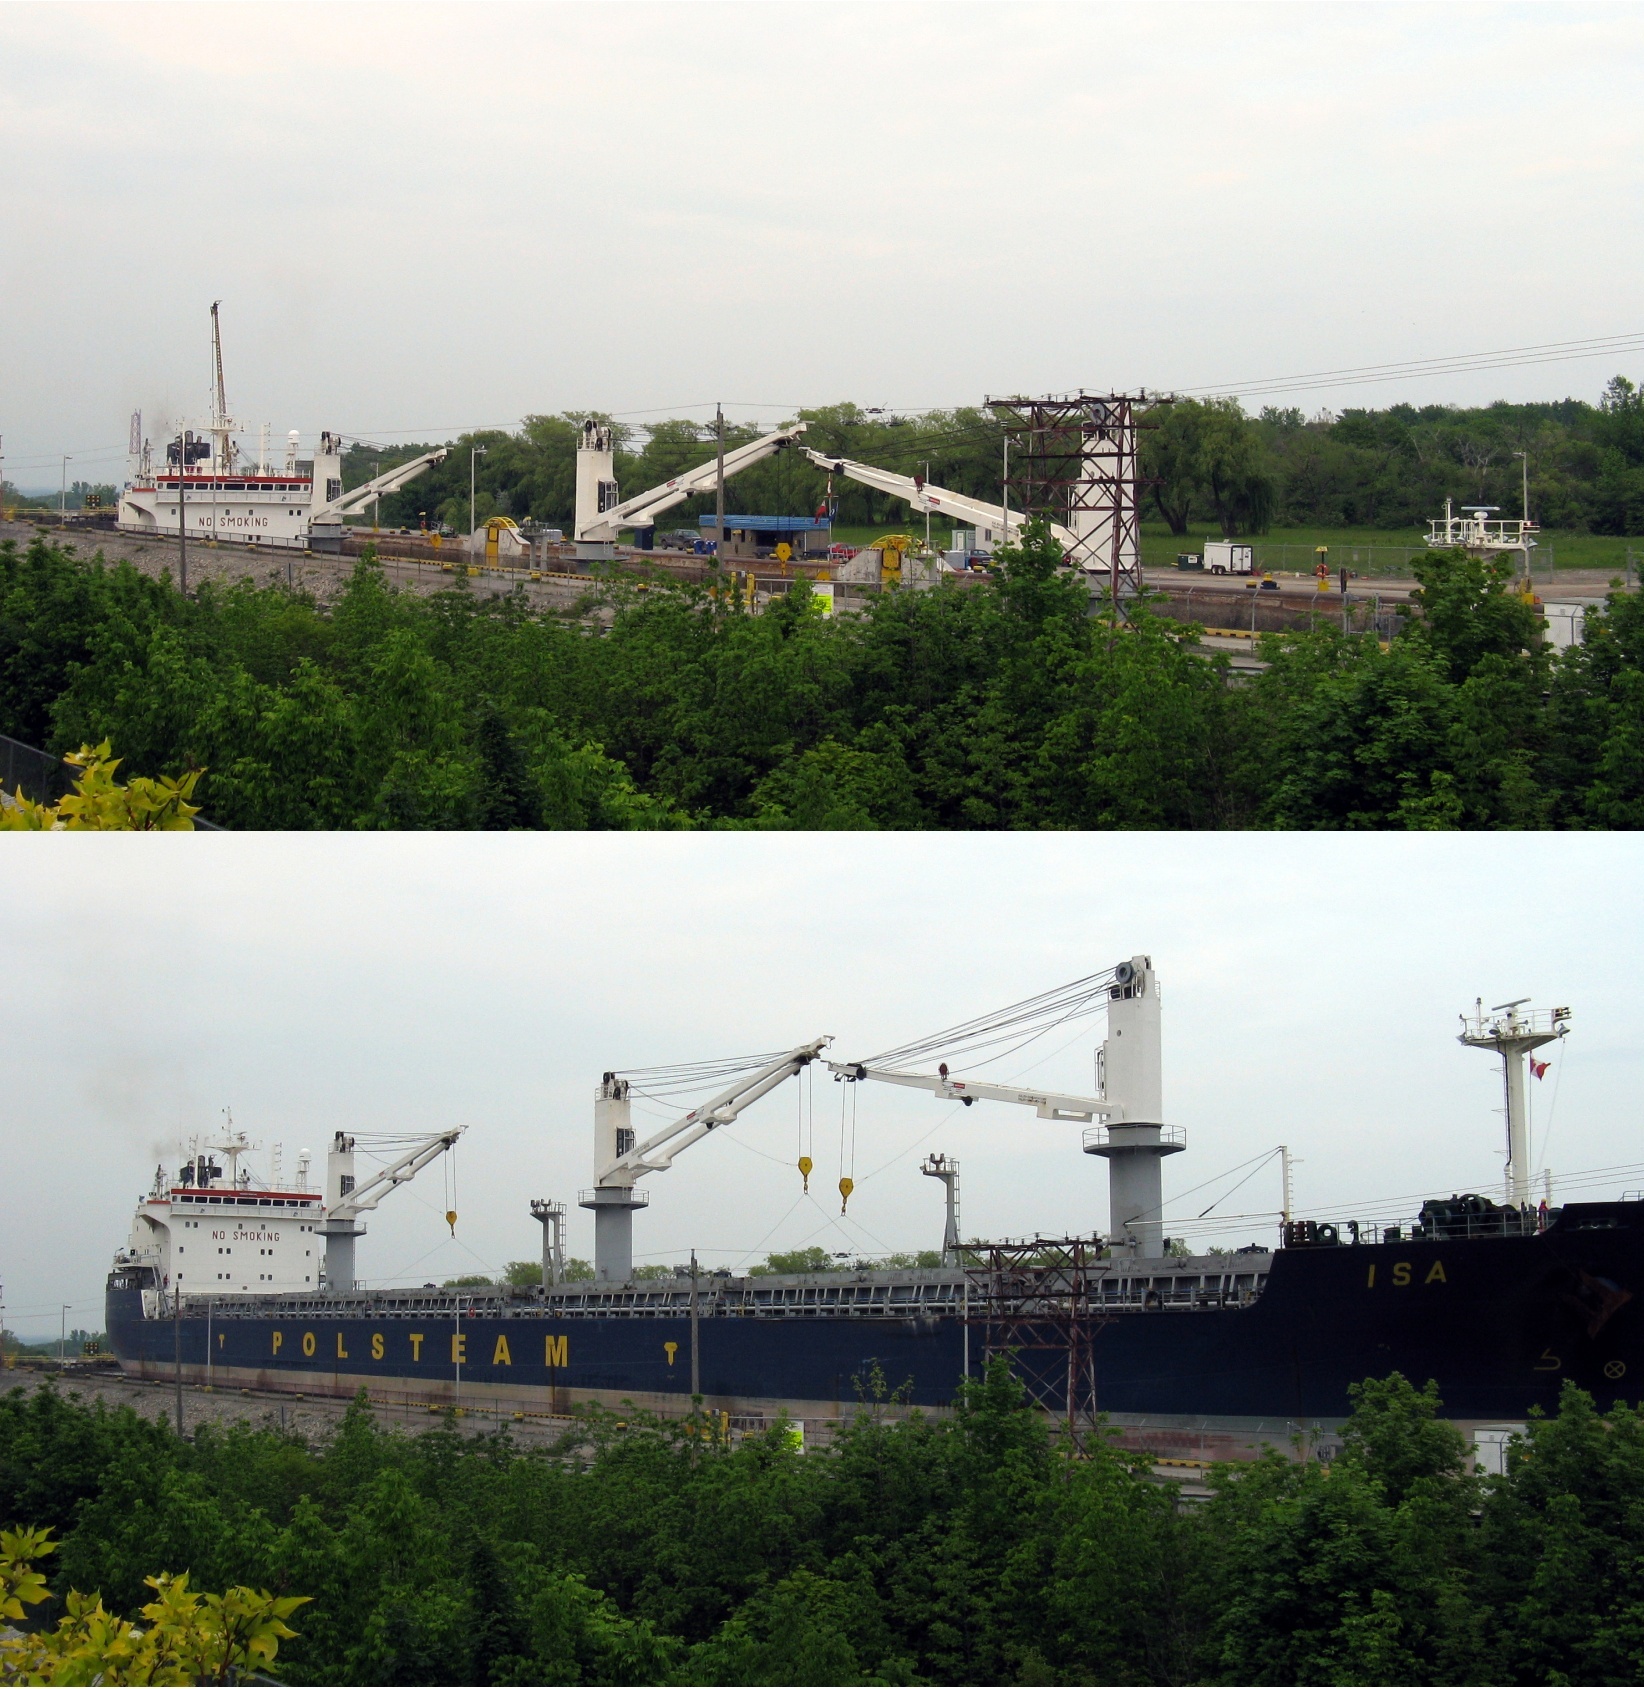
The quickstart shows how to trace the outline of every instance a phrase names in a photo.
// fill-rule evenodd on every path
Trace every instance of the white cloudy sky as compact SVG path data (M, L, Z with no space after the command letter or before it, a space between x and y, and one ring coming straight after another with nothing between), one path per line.
M591 1181L592 1096L602 1070L782 1048L831 1032L839 1054L865 1056L1145 951L1164 987L1166 1117L1186 1127L1190 1149L1165 1164L1173 1232L1232 1182L1186 1193L1283 1141L1296 1152L1298 1208L1317 1217L1438 1188L1500 1191L1499 1066L1454 1042L1461 1009L1522 996L1575 1009L1575 1029L1535 1093L1537 1154L1561 1176L1644 1161L1637 959L1643 937L1636 844L1614 837L567 837L16 838L0 878L0 1070L7 1080L0 1110L0 1271L9 1323L29 1334L55 1331L60 1300L77 1323L100 1326L101 1279L158 1158L183 1134L212 1132L223 1110L263 1143L321 1150L331 1131L471 1129L457 1155L457 1240L446 1231L441 1170L390 1198L359 1247L362 1276L419 1282L538 1253L529 1197L571 1198ZM813 1202L796 1174L798 1086L791 1084L651 1181L653 1206L636 1220L636 1253L671 1262L695 1247L716 1264L813 1241L833 1249L929 1248L940 1241L940 1188L916 1170L927 1149L960 1158L967 1235L1086 1232L1107 1226L1105 1165L1079 1153L1079 1130L998 1105L959 1110L889 1087L860 1086L855 1192L842 1230L837 1213L839 1087L819 1081ZM1280 1182L1271 1163L1223 1207L1254 1218L1229 1242L1271 1238ZM1033 1071L1037 1083L1083 1092L1100 1023ZM591 1253L591 1217L573 1207L572 1252ZM995 1072L1013 1078L1056 1049L1056 1038ZM1634 1173L1597 1194L1644 1185Z
M26 486L55 485L63 452L86 478L120 474L129 412L159 423L205 406L208 303L224 300L230 406L243 421L382 438L436 436L560 408L672 414L726 400L735 414L772 416L845 397L902 408L978 401L988 392L1124 387L1233 388L1256 379L1636 330L1644 156L1644 16L1636 6L1258 5L126 5L0 7L0 169L7 237L0 250L0 422L8 475ZM1293 395L1302 404L1594 394L1616 367L1643 376L1638 355Z

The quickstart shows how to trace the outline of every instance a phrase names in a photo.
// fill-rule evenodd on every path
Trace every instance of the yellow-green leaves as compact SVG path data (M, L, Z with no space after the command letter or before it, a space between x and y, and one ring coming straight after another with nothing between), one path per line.
M204 770L194 769L180 779L138 777L121 787L114 778L121 760L113 757L110 743L106 738L97 747L83 746L63 760L83 770L72 791L53 806L19 796L0 806L0 830L193 830L193 818L200 808L187 802Z
M64 1600L65 1612L54 1629L0 1638L0 1684L189 1684L234 1682L273 1663L281 1641L297 1635L285 1622L308 1597L281 1597L239 1586L219 1595L190 1590L187 1572L147 1577L156 1597L140 1609L141 1625L107 1612L99 1596L71 1591ZM55 1551L47 1530L0 1531L0 1618L22 1619L26 1608L47 1599L46 1579L33 1569L32 1560Z

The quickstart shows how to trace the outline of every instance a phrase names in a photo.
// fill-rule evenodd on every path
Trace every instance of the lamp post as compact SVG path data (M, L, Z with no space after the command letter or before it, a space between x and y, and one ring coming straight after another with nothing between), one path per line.
M1528 536L1526 531L1529 523L1528 494L1528 450L1521 450L1511 454L1520 458L1522 470L1522 496L1521 549L1526 580L1530 579L1531 569Z
M71 459L71 455L65 454L62 459L62 468L60 490L60 529L63 525L65 519L66 499L66 465Z
M476 527L475 515L476 503L476 494L475 463L478 455L485 455L487 448L482 446L471 446L470 509L470 526L469 549L472 549L473 541L472 537Z

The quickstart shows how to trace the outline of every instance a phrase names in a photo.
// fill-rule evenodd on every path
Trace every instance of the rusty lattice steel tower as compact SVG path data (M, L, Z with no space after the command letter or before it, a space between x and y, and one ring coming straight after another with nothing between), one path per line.
M1013 1242L970 1244L964 1248L968 1284L967 1323L981 1332L984 1363L995 1356L1006 1356L1033 1404L1062 1419L1070 1447L1078 1452L1095 1427L1098 1411L1095 1341L1112 1316L1103 1309L1099 1285L1110 1269L1103 1257L1102 1239L1092 1238L1025 1239Z
M1142 478L1139 466L1137 408L1148 403L1146 395L1079 393L1059 396L987 398L986 402L1011 440L1007 500L1029 513L1062 524L1075 535L1067 560L1084 574L1096 594L1104 589L1119 608L1142 591L1139 533Z

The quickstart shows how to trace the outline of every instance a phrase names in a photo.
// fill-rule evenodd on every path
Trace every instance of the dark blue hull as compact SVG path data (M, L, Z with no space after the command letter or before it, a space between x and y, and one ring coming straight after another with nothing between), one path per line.
M1644 1204L1570 1206L1557 1226L1539 1235L1280 1250L1260 1298L1251 1307L1114 1311L1088 1326L1096 1407L1113 1415L1331 1421L1349 1413L1351 1383L1397 1370L1418 1383L1435 1378L1452 1418L1521 1421L1535 1406L1551 1412L1567 1379L1608 1403L1644 1396ZM537 1302L475 1315L405 1310L385 1295L379 1309L327 1315L323 1303L270 1304L232 1317L144 1318L141 1291L110 1286L106 1328L123 1367L148 1377L171 1377L178 1353L187 1378L259 1388L349 1395L362 1387L394 1399L512 1403L557 1413L588 1400L682 1413L690 1403L691 1333L688 1319L565 1313ZM966 1371L980 1372L991 1332L955 1318L786 1317L705 1317L698 1323L700 1389L711 1407L734 1412L832 1419L848 1412L876 1378L912 1406L949 1406ZM1054 1358L1023 1352L1019 1363L1055 1377Z

